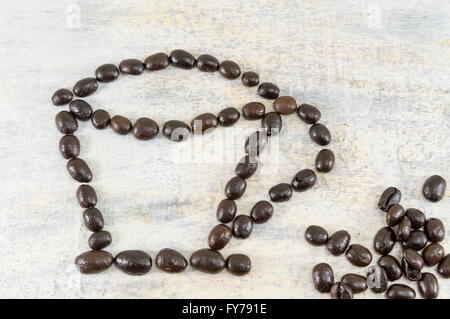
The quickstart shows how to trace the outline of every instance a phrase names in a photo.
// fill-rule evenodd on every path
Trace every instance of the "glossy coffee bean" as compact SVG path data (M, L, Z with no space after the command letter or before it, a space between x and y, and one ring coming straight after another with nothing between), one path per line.
M93 250L100 250L110 245L112 241L112 239L111 234L107 231L101 230L103 231L96 232L92 234L91 235L88 240L89 247Z
M147 57L144 62L145 66L146 69L150 71L155 71L162 70L168 67L170 63L169 58L167 54L162 52L158 52Z
M238 64L237 64L233 61L227 60L220 63L219 68L219 72L224 78L229 79L235 79L239 77L241 73L241 70Z
M386 293L386 298L389 299L413 299L417 296L414 290L408 286L403 284L392 284L388 289Z
M245 275L249 273L251 269L251 262L250 258L246 255L242 254L231 254L226 260L226 267L229 272L234 275L241 276Z
M169 273L178 273L183 271L187 268L188 264L187 260L182 254L175 250L170 248L166 248L161 250L158 254L156 258L156 266L162 270Z
M79 120L85 121L90 119L91 115L92 117L93 110L90 104L84 101L84 100L77 99L70 102L69 107L70 112Z
M190 258L190 263L193 268L197 270L201 271L205 273L215 274L221 272L225 267L225 259L220 252L209 249L200 249L193 253Z
M79 158L74 158L68 161L66 166L67 170L73 179L79 182L84 183L89 183L92 179L92 173L85 161Z
M125 59L120 62L119 67L120 71L125 74L130 75L138 75L142 74L145 69L145 66L143 62L137 59Z
M264 115L261 120L261 127L265 133L269 136L273 136L278 135L282 128L282 119L279 113L275 112L269 112L265 114Z
M140 140L149 140L154 138L159 132L159 127L157 123L153 120L149 118L143 117L144 118L139 118L135 123L132 129L132 132L135 137Z
M250 135L246 138L245 147L245 151L249 156L253 158L258 156L262 153L266 146L268 141L268 138L266 133L260 131L256 131Z
M265 112L265 105L259 102L251 102L249 103L245 104L242 110L243 116L246 120L253 120L260 119L264 116Z
M71 134L75 132L78 128L78 124L76 119L75 118L70 112L66 111L60 111L55 117L55 121L57 129L63 134Z
M315 161L315 166L318 172L327 173L331 171L334 167L335 161L335 156L333 152L331 150L327 149L322 149L318 154Z
M384 255L386 256L381 256L378 261L378 265L383 268L389 281L393 281L397 280L401 278L403 273L402 270L400 263L396 258L390 255Z
M125 117L119 115L113 116L110 121L110 126L112 130L116 133L121 135L125 135L129 133L131 131L132 125L131 121Z
M62 88L63 89L58 89L58 90L54 92L51 99L54 105L59 106L64 105L68 103L72 100L73 96L72 92L68 89Z
M353 299L353 293L351 287L344 283L340 282L335 282L337 283L334 283L330 291L330 295L332 299Z
M90 78L85 78L81 80L80 80L74 85L73 90L74 94L80 97L85 97L90 95L94 93L98 88L98 83L96 79L94 78L88 77Z
M279 89L275 84L268 82L264 82L260 84L258 88L258 94L262 97L268 99L276 99L279 95L280 90Z
M435 265L439 263L444 257L445 255L445 251L443 246L438 243L432 243L426 247L422 252L422 258L423 258L426 265L430 267Z
M244 72L242 76L242 82L244 86L251 87L257 86L259 83L259 76L257 73L250 71L246 71L248 72Z
M416 281L421 279L422 274L421 273L422 267L423 269L424 263L423 258L414 250L410 248L403 250L402 266L403 272L408 279L412 281Z
M96 69L95 74L97 81L107 83L107 82L111 82L118 78L120 73L118 68L113 64L103 64Z
M322 227L314 225L311 225L306 229L304 237L305 237L306 241L315 246L325 245L327 241L329 236L327 231Z
M197 59L197 69L203 72L216 72L219 66L219 62L216 58L212 56L207 54L202 54L204 55L200 55Z
M82 208L90 208L94 207L97 203L97 196L95 191L94 188L89 185L84 184L79 186L76 192L76 194L78 202Z
M442 241L445 237L445 228L441 220L436 218L431 218L426 221L424 229L427 237L429 241L434 242L438 242Z
M401 220L398 226L397 231L397 240L402 241L407 241L410 236L412 229L412 224L410 220L407 216L404 216Z
M240 117L240 113L237 109L232 107L230 107L223 109L218 115L218 121L221 126L228 127L233 125L238 121Z
M190 127L185 123L181 121L175 120L168 120L164 125L162 131L163 135L170 140L178 142L183 141L189 137L190 133Z
M426 246L427 242L427 238L424 232L419 230L413 230L410 235L408 239L404 244L404 248L411 248L417 251L421 250L422 249Z
M195 134L203 134L209 132L214 128L218 127L218 120L216 116L214 114L210 113L203 113L194 118L191 123L192 131Z
M80 152L80 144L79 140L76 136L72 135L65 135L60 139L59 144L59 149L62 156L66 159L70 159L79 156Z
M244 193L246 189L247 185L246 180L238 176L235 176L228 181L225 187L225 192L224 190L225 195L228 199L235 200L240 198Z
M307 104L302 104L298 107L297 112L297 114L299 118L303 121L308 124L315 124L320 120L321 116L321 112L315 107L311 105Z
M232 237L232 230L227 226L223 224L219 224L212 228L212 229L209 234L208 239L208 244L211 249L216 250L220 250L224 248L230 241Z
M312 126L311 126L309 130L309 134L312 140L319 145L324 146L329 144L331 140L331 135L328 129L325 125L318 123L317 123Z
M382 255L387 255L390 253L394 246L396 241L396 235L392 228L388 227L382 227L376 234L374 238L374 249L379 253Z
M89 208L83 211L83 220L85 227L89 230L93 232L97 232L102 230L104 226L104 221L103 216L99 210L95 208Z
M251 218L253 219L254 223L261 224L266 222L272 217L274 210L273 206L267 201L262 200L256 203L252 208L250 214Z
M344 275L341 279L341 282L346 285L350 287L352 292L355 294L363 292L367 290L368 286L366 277L356 274L350 274L352 273Z
M388 287L388 281L386 273L384 269L378 265L373 265L375 266L370 266L367 273L367 279L368 287L375 293L382 293L386 291Z
M102 272L108 269L113 263L114 259L112 255L108 252L100 250L92 250L81 254L75 260L75 264L80 272L84 274L94 274Z
M297 108L297 103L295 99L293 97L289 96L283 96L279 97L274 101L273 106L274 110L279 113L285 115L291 114L295 112Z
M334 283L334 274L332 269L331 266L325 263L321 263L314 266L312 272L312 277L314 285L317 290L322 293L329 293Z
M444 196L446 189L446 182L444 178L438 175L433 175L427 179L423 185L422 192L424 197L429 200L433 202L437 202L441 200Z
M450 254L448 254L439 262L438 269L438 273L445 278L450 278Z
M354 244L349 246L345 254L347 258L350 262L352 264L359 267L363 267L369 265L372 260L372 255L368 249L361 245L357 244Z
M152 264L152 257L143 251L137 250L127 250L123 251L116 256L114 261L117 268L123 272L130 275L143 275L147 273L151 270Z
M252 218L246 215L237 215L232 224L232 230L233 234L235 237L244 239L249 237L251 235L253 228L253 222Z
M110 116L108 112L100 109L101 110L96 110L93 114L91 118L91 121L94 127L98 129L102 129L107 127L109 125L110 121Z
M406 216L408 216L411 221L413 230L414 229L419 229L425 224L426 218L424 213L417 209L411 208L410 208L406 210Z
M418 282L418 289L420 293L424 299L434 299L438 297L439 291L439 284L437 278L431 273L427 272L422 274L422 278Z
M340 230L331 235L328 240L326 244L327 249L332 255L337 256L343 254L347 249L351 240L351 236L348 232L344 230Z
M378 206L382 211L387 212L391 206L399 204L401 199L401 191L394 187L390 187L385 190L381 196L379 201Z
M388 211L386 214L386 224L391 227L393 227L399 224L402 219L406 214L406 213L402 206L400 205L393 205Z
M237 209L236 204L233 200L227 199L223 199L219 204L217 209L217 213L216 216L219 221L223 223L227 223L232 221L235 217Z
M269 196L272 202L282 202L287 201L292 197L293 193L293 191L291 185L286 183L280 183L270 188L269 192Z
M193 55L186 51L184 50L178 49L171 52L169 57L170 61L171 64L176 67L183 69L190 69L194 67L196 62L196 60Z
M258 162L256 158L252 158L248 155L246 155L240 160L235 169L235 174L240 177L246 179L250 178L256 171L258 167Z
M308 169L303 169L296 174L292 180L291 185L294 191L301 192L303 192L311 188L316 184L317 178L316 174L312 170Z

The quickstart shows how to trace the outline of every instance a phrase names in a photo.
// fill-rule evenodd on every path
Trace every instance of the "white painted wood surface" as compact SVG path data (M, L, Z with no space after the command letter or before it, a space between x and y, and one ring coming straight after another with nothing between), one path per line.
M365 273L349 264L345 257L332 257L325 249L310 246L302 239L306 226L320 224L332 232L345 228L352 234L352 242L371 247L374 234L384 224L384 215L376 209L377 198L385 188L392 185L402 189L404 206L422 209L428 216L441 218L450 230L449 196L434 205L421 197L421 185L427 176L438 173L450 180L449 148L450 106L450 4L444 0L426 1L239 1L32 1L0 2L0 110L0 177L0 297L103 298L253 298L328 298L312 289L311 270L316 263L326 262L334 267L337 279L348 272ZM57 149L60 136L54 126L54 115L61 109L50 104L50 96L58 87L70 87L79 79L91 75L98 65L109 62L118 64L124 58L144 58L151 53L170 50L183 47L196 55L207 53L238 62L244 70L259 71L262 80L276 82L285 94L291 94L299 101L317 105L334 137L330 147L337 155L337 165L332 173L320 176L318 185L306 193L296 194L289 203L275 204L275 216L266 224L256 226L250 240L232 240L223 253L245 252L252 257L253 267L251 274L240 279L225 272L212 276L188 270L180 275L165 274L154 267L147 276L130 277L113 268L99 275L81 277L73 265L74 257L87 249L88 233L81 224L81 210L75 199L76 183L70 179ZM108 249L113 253L132 248L146 250L154 257L161 248L172 247L188 256L194 249L205 247L208 231L215 223L215 207L223 196L223 186L233 174L234 164L212 161L207 164L188 160L182 163L174 161L176 153L187 149L196 152L212 150L212 140L234 129L219 129L202 140L203 144L174 144L160 137L147 143L92 128L90 123L80 123L78 135L82 144L82 156L91 166L101 209L114 242ZM160 123L173 118L189 121L200 112L217 112L228 106L241 107L246 101L258 100L254 89L243 88L239 81L227 81L216 75L171 69L134 78L123 76L116 82L101 86L96 94L86 99L95 107L136 120L139 116L150 116ZM311 143L306 126L294 115L284 119L278 170L272 171L267 156L251 180L244 198L238 202L239 213L247 214L255 201L266 198L268 188L278 182L289 181L298 170L312 166L320 147ZM441 280L441 297L450 297L450 281ZM235 129L256 128L260 123L240 121ZM363 298L379 298L383 296L368 292L357 296ZM443 245L450 251L448 235Z

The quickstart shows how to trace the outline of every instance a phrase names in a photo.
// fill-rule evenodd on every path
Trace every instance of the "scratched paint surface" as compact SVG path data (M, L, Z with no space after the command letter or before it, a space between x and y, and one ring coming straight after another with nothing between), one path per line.
M312 289L311 268L319 262L327 262L334 268L337 279L349 272L364 274L365 270L351 266L345 257L333 257L322 247L310 247L302 238L307 225L320 224L331 232L344 228L352 234L352 242L371 247L374 234L384 224L384 215L375 208L378 197L387 186L396 186L403 191L403 206L420 208L429 216L441 218L450 230L450 196L433 205L421 197L421 186L427 175L440 174L450 181L450 76L450 4L446 1L262 1L258 3L239 1L31 1L19 0L0 3L0 62L2 66L0 92L0 175L2 179L0 186L0 297L213 298L327 298ZM189 270L179 275L165 274L154 267L145 277L130 277L113 268L96 276L80 276L73 264L74 257L87 249L88 232L81 224L81 210L75 199L77 184L69 178L56 146L60 135L54 127L54 116L60 109L49 102L50 94L59 87L70 87L79 79L91 75L98 65L109 62L118 64L124 58L145 58L149 53L184 47L194 54L210 53L222 60L232 59L240 64L242 69L259 71L262 80L276 82L285 94L293 95L298 101L317 105L334 137L330 147L337 155L337 165L332 173L319 176L318 185L306 193L297 194L287 203L276 204L274 217L266 224L256 226L250 240L234 240L222 251L225 256L237 252L250 254L253 265L251 274L240 279L225 272L212 276ZM161 137L149 142L139 142L131 136L119 136L108 130L94 130L90 123L80 123L81 155L91 167L106 227L113 235L113 244L108 249L114 254L125 249L143 249L155 257L160 248L173 247L188 256L195 249L205 247L208 230L216 224L215 208L223 196L223 186L233 174L233 161L208 160L208 153L214 151L213 140L225 140L223 147L242 155L243 140L235 146L231 139L220 137L231 129L218 129L198 143L173 144ZM86 99L95 107L136 120L140 116L151 117L160 123L172 118L189 121L197 114L208 111L216 113L228 106L240 107L250 100L260 101L253 89L244 88L239 82L221 79L219 75L171 69L134 78L123 76L116 82L101 86L96 94ZM264 158L257 173L250 180L246 194L238 203L239 213L247 214L255 201L267 198L268 187L280 182L288 182L298 170L312 166L320 147L311 143L305 125L293 114L285 118L278 157ZM441 297L450 298L450 283L441 279ZM255 129L260 123L240 121L235 129ZM199 160L179 156L188 152L205 156ZM382 298L368 292L357 296L363 298ZM443 244L450 251L448 237Z

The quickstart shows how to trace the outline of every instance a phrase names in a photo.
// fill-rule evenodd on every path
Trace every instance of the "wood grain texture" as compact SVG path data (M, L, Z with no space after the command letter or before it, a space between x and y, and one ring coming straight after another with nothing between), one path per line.
M313 290L310 271L316 263L326 262L334 267L336 279L349 272L364 274L364 270L353 267L344 257L332 257L325 249L310 246L302 239L306 227L312 224L322 225L330 232L345 228L352 234L352 242L371 247L374 234L384 223L384 215L375 208L378 197L387 186L395 186L402 190L404 207L416 207L450 225L450 196L433 205L421 196L421 185L428 175L440 174L450 181L450 4L444 0L416 1L230 1L18 1L0 3L0 61L1 67L0 116L0 248L0 297L101 298L328 298ZM329 174L320 174L318 185L308 192L295 195L289 203L275 204L275 214L267 224L257 226L249 240L233 240L223 252L225 256L237 252L248 253L252 259L253 269L247 277L237 278L225 272L215 276L198 273L190 269L180 275L168 275L155 268L145 277L130 277L113 268L97 276L80 276L73 264L74 257L87 249L88 232L81 224L81 210L75 199L76 183L70 179L56 147L60 136L54 126L54 116L60 109L50 103L51 93L61 87L70 87L81 78L92 75L97 66L104 63L117 63L126 58L141 58L158 51L168 52L176 48L184 48L196 55L207 53L239 63L242 69L258 71L262 80L276 82L285 94L293 95L298 101L317 105L334 137L330 146L337 156L336 168ZM236 149L236 156L242 156L243 141L228 137L232 129L219 129L205 138L175 145L161 137L149 142L136 141L132 136L118 136L110 130L94 130L90 123L80 123L81 156L90 164L107 229L113 234L112 254L129 248L144 249L154 257L161 248L172 247L188 256L194 249L205 247L208 230L216 224L215 209L222 197L224 184L233 175L234 159L218 161L214 156L214 139L224 149ZM136 120L139 116L148 116L160 123L173 118L189 121L201 112L218 112L229 105L239 108L250 100L260 101L253 89L243 87L238 80L229 82L217 75L172 69L136 77L123 76L116 82L100 86L97 93L86 99L95 107ZM264 158L259 170L251 180L244 198L238 202L239 213L247 214L255 201L267 198L267 190L276 183L289 181L298 170L312 166L320 147L311 143L305 125L293 114L285 118L278 157ZM450 298L450 283L440 279L441 297ZM235 129L256 129L258 122L240 121ZM382 298L368 292L357 296L361 298ZM449 237L442 244L450 250Z

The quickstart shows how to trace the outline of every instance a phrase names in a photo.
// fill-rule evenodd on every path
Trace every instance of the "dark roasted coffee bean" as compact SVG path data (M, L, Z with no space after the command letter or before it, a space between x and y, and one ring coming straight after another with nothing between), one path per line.
M382 293L386 291L388 286L388 282L386 273L384 269L378 265L373 265L375 266L370 266L367 273L367 283L369 288L375 293Z
M367 285L367 281L366 277L356 274L347 274L342 277L341 282L349 286L354 294L360 293L366 291L368 287Z
M251 87L255 86L259 84L259 76L257 73L250 71L246 71L248 72L244 72L242 76L242 82L244 86Z
M431 273L426 272L422 274L422 277L420 281L418 281L418 288L420 293L424 299L434 299L438 297L439 291L439 284L437 278Z
M405 277L412 281L416 281L421 279L422 274L421 273L422 267L423 269L424 262L422 258L415 250L409 248L403 251L402 266L403 272L405 275Z
M258 94L262 97L268 99L276 99L279 95L280 90L279 89L275 84L268 82L264 82L260 84L258 88Z
M78 124L76 119L75 118L70 112L66 111L60 111L55 117L55 121L57 129L63 134L71 134L75 132L78 128Z
M329 236L327 231L322 227L314 225L311 225L306 229L304 237L305 237L306 241L315 246L318 246L326 244L328 237Z
M232 230L227 226L223 224L219 224L212 228L212 229L209 234L208 239L208 244L211 249L216 250L220 250L224 248L230 241L232 237Z
M171 52L169 57L170 59L171 64L176 67L184 69L190 69L194 67L196 62L196 60L193 55L186 51L184 50L178 49Z
M144 118L139 118L135 123L132 129L132 132L135 137L140 140L149 140L154 138L159 132L159 127L157 123L153 120L149 118L143 117Z
M388 226L393 227L399 224L402 219L406 214L406 212L405 211L401 205L393 205L388 211L386 214L386 222Z
M351 236L348 232L344 230L340 230L331 235L328 240L326 244L327 249L332 255L337 256L343 254L347 249L351 240Z
M103 231L96 232L91 235L88 240L89 247L93 250L100 250L106 247L111 244L112 240L111 234L107 231L101 230Z
M436 218L431 218L426 221L424 229L427 237L429 241L434 242L438 242L442 241L445 237L445 229L443 224L441 220Z
M195 134L203 134L210 131L218 126L218 120L216 116L214 114L210 113L203 113L194 118L191 123L192 131Z
M76 136L72 135L65 135L60 139L59 144L59 149L62 156L66 159L70 159L79 156L80 152L80 144L79 140Z
M143 251L137 250L126 250L118 254L115 258L115 264L118 269L127 274L132 275L143 275L149 272L152 266L152 257Z
M68 89L62 88L63 89L58 89L58 90L54 92L51 99L54 105L59 106L64 105L68 103L72 100L73 96L72 92Z
M97 81L102 82L111 82L118 78L118 77L120 73L118 68L113 64L103 64L96 69L95 74Z
M423 258L426 265L430 267L435 265L439 263L444 257L445 255L445 251L443 246L438 243L432 243L426 247L422 252L422 258Z
M78 119L84 121L89 120L92 115L93 111L91 105L86 102L83 100L78 99L71 102L70 101L69 108L70 112Z
M251 268L251 262L250 258L246 255L242 254L231 254L226 260L226 267L229 272L235 275L240 276L246 275L246 274L250 272Z
M295 112L297 108L297 103L295 99L293 97L289 96L281 96L276 99L273 104L273 107L276 112L286 115L291 114Z
M294 177L291 183L293 190L299 192L303 192L313 187L315 184L317 180L317 176L316 175L312 170L308 169L304 169L300 171L299 171Z
M353 293L351 287L341 282L336 282L332 287L330 291L331 298L334 299L353 299Z
M227 199L223 199L219 204L217 210L217 218L220 222L225 223L231 222L235 217L237 209L236 204L233 200Z
M448 254L439 262L438 269L438 273L445 278L450 278L450 254Z
M407 248L411 248L417 251L421 250L422 249L426 246L427 242L427 238L424 232L419 230L413 230L410 235L407 241L405 242L404 243L404 247Z
M406 210L406 217L407 215L410 219L412 224L412 228L415 229L419 229L425 224L426 218L424 213L417 209L411 208Z
M317 124L312 125L309 130L309 134L312 140L319 145L324 146L329 144L331 140L331 135L328 129L325 125L319 123L315 123Z
M379 253L382 255L388 255L393 248L395 244L396 240L396 236L394 231L389 227L382 227L377 233L374 238L374 249Z
M165 123L162 130L163 135L169 139L178 142L186 140L190 134L190 127L185 123L181 121L175 120L170 120Z
M357 244L352 244L354 245L350 245L346 252L346 256L349 261L354 265L359 267L363 267L369 265L372 260L372 255L368 249L361 245Z
M214 72L218 69L219 65L219 61L214 57L210 55L206 54L202 54L204 55L200 55L197 59L197 69L203 72Z
M169 58L167 54L162 52L158 52L147 57L144 62L146 69L150 71L155 71L162 70L168 67L170 63Z
M411 225L412 225L411 221L410 220L407 216L404 216L401 220L398 226L397 231L397 240L405 242L410 236L412 229Z
M333 152L331 150L327 149L322 149L318 154L316 158L315 165L316 168L318 172L326 173L330 172L334 167L335 161L335 156Z
M232 107L230 107L223 109L218 115L218 121L221 126L223 126L228 127L233 125L238 121L240 117L240 113L237 109Z
M409 286L402 284L392 284L388 289L386 293L386 298L389 299L415 299L416 295L415 291L411 288Z
M219 72L224 78L229 79L235 79L239 77L241 73L241 69L240 69L239 65L232 61L227 60L220 63L219 68Z
M256 131L250 135L246 138L245 147L245 151L249 156L253 158L259 156L267 145L268 138L266 133L258 131Z
M314 266L312 272L312 277L314 285L317 290L322 293L329 293L334 283L334 274L332 269L331 266L325 263L321 263Z
M197 270L207 273L215 274L221 272L225 267L225 259L220 252L209 249L200 249L193 253L190 258L190 262L191 266Z
M108 252L100 250L91 250L93 251L88 251L78 256L75 260L75 264L80 272L84 274L94 274L102 272L108 269L112 264L114 260L113 256Z
M308 124L314 124L318 122L320 120L321 116L321 112L315 107L311 105L307 104L302 104L298 107L297 112L297 114L301 120Z
M70 160L67 163L66 167L68 171L72 178L79 182L84 183L89 183L92 179L92 173L85 161L79 158L74 158Z
M273 136L278 135L281 130L282 126L282 119L279 113L275 112L269 112L265 114L264 115L261 120L261 127L265 133L269 136Z
M110 126L112 130L116 133L121 135L125 135L129 133L131 131L132 125L131 121L125 117L119 115L113 116L110 121Z
M104 226L104 221L103 217L101 213L98 209L94 208L89 208L83 211L83 219L85 227L89 230L93 232L97 232L102 230Z
M243 238L243 239L247 238L251 235L253 228L253 222L252 218L246 215L237 215L232 224L232 231L234 236L238 238Z
M400 264L398 260L394 257L390 255L384 255L386 256L381 256L378 261L378 265L383 268L386 273L387 277L389 281L394 281L400 279L402 276L402 269Z
M394 187L390 187L385 190L381 196L379 201L378 206L382 211L387 212L391 206L395 205L400 203L401 197L401 191Z
M98 83L96 79L94 78L88 77L90 78L85 78L81 80L80 80L74 85L73 90L74 94L80 97L85 97L90 95L94 93L98 88Z
M243 195L246 189L247 185L246 180L238 176L235 176L228 181L225 187L225 196L229 199L233 200L238 199Z
M438 175L433 175L426 180L423 186L422 192L425 198L433 202L437 202L441 200L444 196L446 189L446 182L444 178Z
M130 75L138 75L142 74L145 69L145 66L143 62L137 59L125 59L124 61L123 59L119 65L119 68L122 73Z
M256 171L258 167L258 162L256 158L252 158L248 155L246 155L240 160L235 169L235 174L240 177L246 179L250 178Z
M95 191L94 188L89 185L84 185L84 184L79 186L76 192L76 194L78 202L82 208L90 208L94 207L97 203L97 196Z
M270 188L269 192L269 196L272 202L282 202L287 201L292 197L293 191L291 185L286 183L280 183Z
M265 105L259 102L251 102L249 103L245 104L242 110L243 116L246 120L253 120L260 119L264 116L265 112Z
M161 250L158 254L156 258L156 266L162 270L169 273L176 273L184 271L188 267L188 263L186 259L182 254L175 250L168 248L166 248Z
M250 215L255 223L259 224L267 222L272 216L274 210L272 205L267 201L263 200L256 203L251 210Z
M98 129L102 129L108 126L110 122L110 116L108 112L100 109L95 111L92 116L91 121L94 127Z

